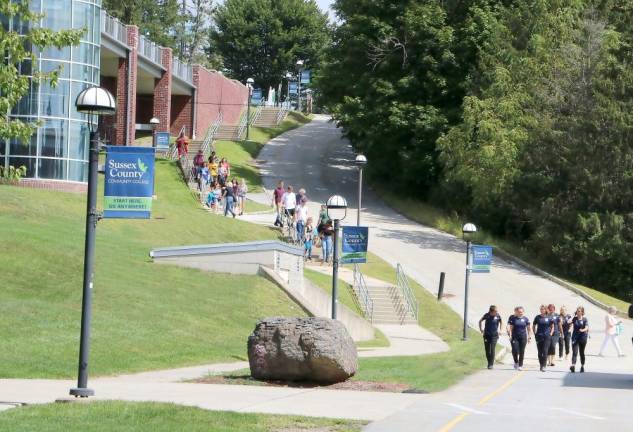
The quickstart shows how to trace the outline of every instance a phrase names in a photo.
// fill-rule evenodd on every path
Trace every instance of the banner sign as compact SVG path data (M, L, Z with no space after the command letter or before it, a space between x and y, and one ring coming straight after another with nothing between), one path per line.
M150 218L154 186L154 168L155 148L139 147L107 146L107 152L105 168L104 205L104 218Z
M292 94L297 94L298 92L298 86L297 82L290 82L288 83L289 89L289 93Z
M170 133L168 132L156 132L154 135L154 147L157 149L162 150L166 150L169 148L170 144Z
M257 105L261 104L262 96L262 89L257 88L259 89L254 89L252 90L251 101L251 105Z
M355 263L367 263L368 231L368 227L344 226L342 229L342 252L340 261L342 264Z
M301 84L309 84L311 80L311 70L305 70L301 72Z
M489 273L491 268L492 259L493 255L491 246L479 245L473 245L471 249L471 269L472 273Z

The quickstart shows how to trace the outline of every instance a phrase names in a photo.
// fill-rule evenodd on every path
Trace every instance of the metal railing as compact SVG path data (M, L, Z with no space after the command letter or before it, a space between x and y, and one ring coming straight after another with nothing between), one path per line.
M358 305L364 314L367 319L371 322L373 322L374 305L362 273L357 263L356 265L355 263L353 272L354 278L353 291L354 289L355 298L358 303Z
M251 115L250 124L253 125L257 122L260 117L262 113L263 107L263 105L259 104L261 105L257 105L257 107L253 114Z
M411 289L409 285L408 279L401 265L398 262L396 275L397 287L402 294L406 302L406 306L408 310L415 319L417 322L418 320L419 306L416 298Z
M144 36L140 35L138 42L138 53L149 60L158 65L163 66L162 51L161 47L148 39Z
M129 44L128 43L127 32L127 27L123 24L117 19L109 15L105 10L101 10L101 31L109 36L125 45Z
M183 62L176 57L172 57L172 74L176 76L189 83L193 83L193 73L192 66Z
M276 124L278 125L284 120L286 116L288 111L287 108L286 108L282 106L282 107L279 108L278 114L276 120Z
M245 135L247 124L248 119L247 118L247 111L243 112L240 118L238 125L237 137L235 138L238 140L242 140L244 135Z
M201 148L206 157L212 151L216 150L213 145L215 136L217 133L222 123L223 119L223 113L220 112L216 120L207 130Z

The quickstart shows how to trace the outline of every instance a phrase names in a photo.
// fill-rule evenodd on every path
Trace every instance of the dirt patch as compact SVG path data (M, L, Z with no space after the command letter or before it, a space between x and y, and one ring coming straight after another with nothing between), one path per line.
M266 381L255 380L250 375L212 375L192 381L196 383L211 384L251 385L260 386L286 387L293 388L320 388L338 390L366 391L399 393L408 392L412 390L410 386L406 384L352 380L348 380L344 382L328 385L308 382L291 382L274 380Z

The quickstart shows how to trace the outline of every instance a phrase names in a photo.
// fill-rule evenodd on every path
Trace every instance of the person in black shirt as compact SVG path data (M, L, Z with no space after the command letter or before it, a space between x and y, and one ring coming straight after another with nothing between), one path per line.
M562 335L562 324L560 316L556 311L556 308L554 304L548 304L548 312L554 324L554 332L553 332L548 351L548 366L555 366L554 362L554 358L556 353L556 348L559 343L560 336Z
M492 369L495 361L495 352L499 334L499 330L502 326L502 319L499 315L496 306L491 305L488 312L483 315L479 322L479 329L483 336L485 352L488 364L488 369ZM483 329L481 323L485 323Z
M546 305L540 305L540 315L535 316L533 323L533 330L537 344L538 355L541 373L545 371L551 338L554 332L554 323L549 314Z
M527 343L531 342L531 337L532 333L530 325L530 321L528 317L524 316L524 309L521 305L514 308L514 315L510 316L508 320L507 330L511 343L513 359L514 359L514 368L517 370L522 370L525 350Z
M587 343L589 327L587 318L584 315L584 307L579 306L576 311L576 315L572 321L573 332L571 340L572 340L572 364L570 367L570 371L574 374L578 352L580 355L581 367L580 372L584 374L585 370L584 368L585 362L585 348Z
M563 348L565 353L565 359L567 360L570 350L571 331L570 330L572 320L572 316L567 313L565 306L561 306L560 311L561 324L562 328L562 332L559 339L559 360L563 360Z

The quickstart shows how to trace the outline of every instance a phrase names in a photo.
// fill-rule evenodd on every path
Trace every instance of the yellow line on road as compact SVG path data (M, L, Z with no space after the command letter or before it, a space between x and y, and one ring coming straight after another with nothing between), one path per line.
M514 376L502 385L485 396L478 402L478 405L481 406L485 405L490 400L504 391L521 378L525 373L525 371L522 371ZM448 432L452 430L455 426L464 420L470 413L468 412L462 412L454 418L439 430L438 432Z
M478 403L479 407L483 405L496 396L504 391L521 378L525 373L525 371L521 371L521 372L514 376L500 387L490 393L481 399Z
M441 429L437 432L449 432L455 426L463 420L469 413L465 412L462 412L452 420L448 423Z

